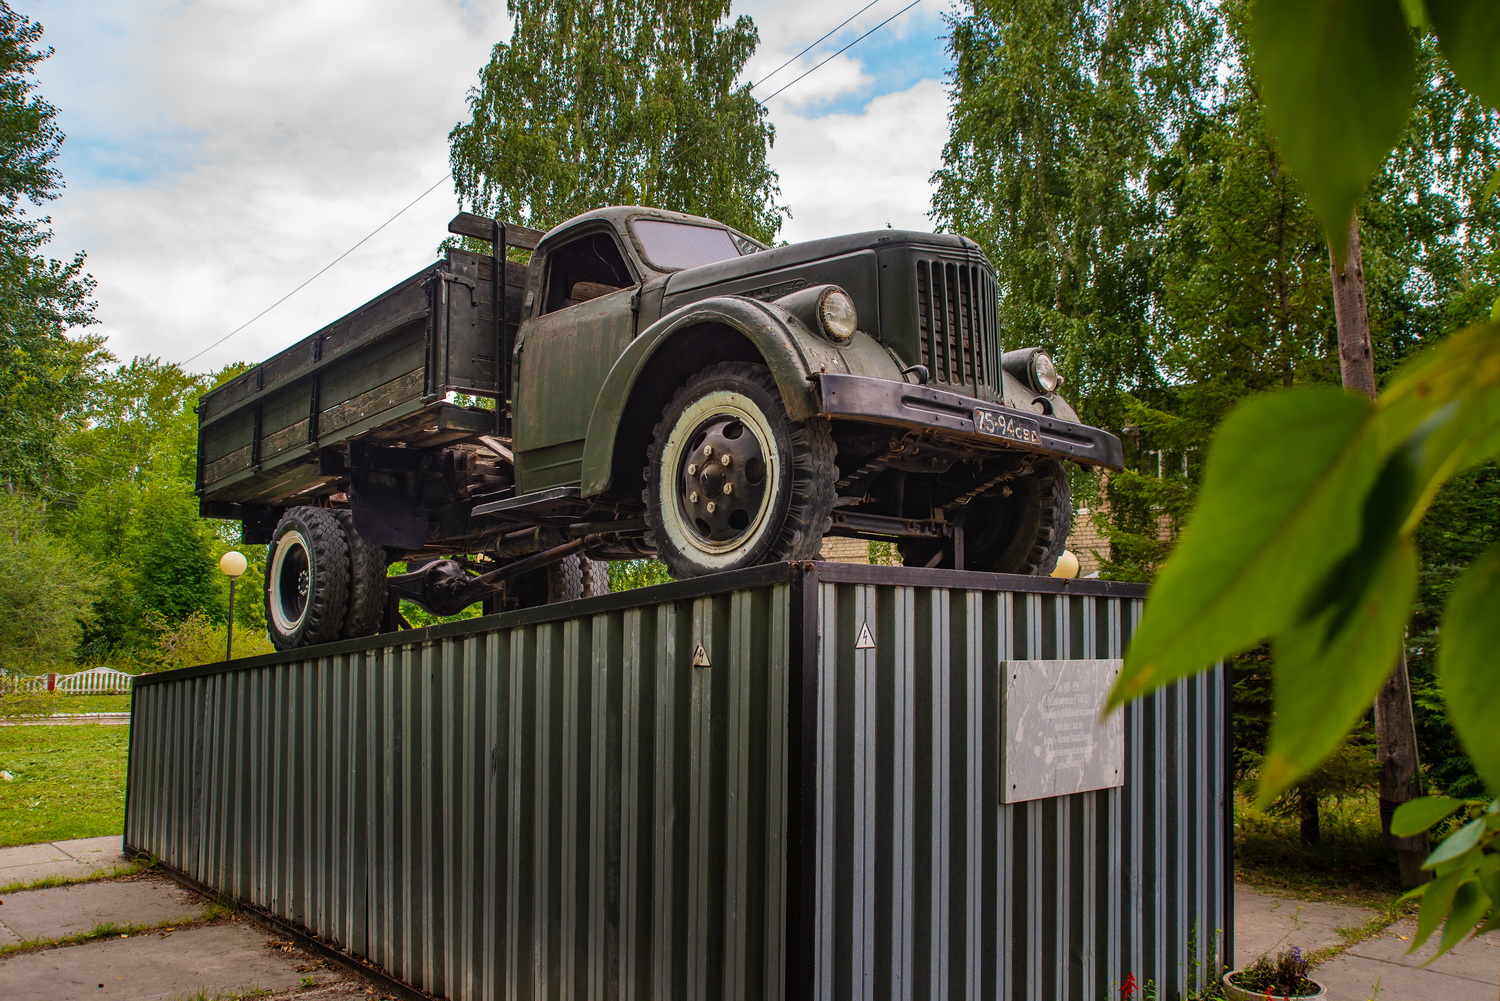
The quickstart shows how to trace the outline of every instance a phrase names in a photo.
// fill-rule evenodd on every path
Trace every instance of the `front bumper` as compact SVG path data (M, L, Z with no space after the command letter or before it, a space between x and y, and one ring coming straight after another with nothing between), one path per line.
M1051 416L1006 407L945 390L891 380L835 373L822 373L814 377L821 395L820 413L829 417L890 425L911 429L937 431L950 438L966 439L990 449L1006 449L1070 459L1086 465L1115 470L1123 469L1123 452L1119 437L1102 430ZM975 424L975 409L1035 421L1040 433L1040 443L1027 443L980 431Z

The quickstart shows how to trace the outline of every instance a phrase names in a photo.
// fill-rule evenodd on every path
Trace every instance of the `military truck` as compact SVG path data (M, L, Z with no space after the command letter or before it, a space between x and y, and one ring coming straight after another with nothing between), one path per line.
M658 556L678 579L817 555L825 534L893 541L906 564L1024 574L1051 572L1068 534L1072 506L1064 464L1120 469L1120 439L1082 422L1061 395L1054 361L1038 346L1004 350L994 275L977 245L964 237L884 229L772 248L711 219L636 206L587 212L545 233L463 212L449 228L486 252L460 249L201 398L197 484L204 516L241 520L246 543L269 543L265 597L270 638L283 649L396 628L399 597L441 616L482 601L495 610L599 593L607 588L602 561Z

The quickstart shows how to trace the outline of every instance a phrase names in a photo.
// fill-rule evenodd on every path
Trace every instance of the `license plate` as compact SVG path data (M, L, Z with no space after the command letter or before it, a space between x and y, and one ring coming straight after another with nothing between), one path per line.
M1041 446L1041 440L1038 421L1029 418L983 409L976 408L972 413L976 430L982 433L1023 443Z

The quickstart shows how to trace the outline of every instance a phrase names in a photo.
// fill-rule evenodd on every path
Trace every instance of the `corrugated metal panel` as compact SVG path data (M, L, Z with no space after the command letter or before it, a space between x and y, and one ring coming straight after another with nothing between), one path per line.
M136 690L125 842L192 878L267 911L429 993L459 999L599 998L1101 998L1129 972L1156 980L1169 999L1196 962L1208 964L1227 920L1224 679L1208 674L1129 710L1125 788L1001 807L997 675L1007 660L1118 657L1138 611L1138 589L1011 579L1038 592L1005 591L994 576L822 564L771 568L470 623L145 678ZM875 649L854 649L863 623L876 634ZM700 641L712 666L690 666Z
M1228 909L1225 696L1222 673L1203 675L1132 705L1126 715L1127 764L1124 787L1002 806L999 720L1006 662L1017 660L1119 658L1140 608L1133 598L828 581L820 585L815 787L807 792L817 803L816 997L830 999L973 998L1108 998L1129 973L1155 981L1159 996L1171 998L1219 968ZM876 640L874 648L856 649L856 638L867 625Z

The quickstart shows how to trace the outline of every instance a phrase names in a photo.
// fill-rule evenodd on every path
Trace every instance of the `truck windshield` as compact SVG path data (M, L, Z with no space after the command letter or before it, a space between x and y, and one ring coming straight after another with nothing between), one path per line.
M639 219L631 223L647 263L660 270L679 270L739 257L741 250L731 234L726 230L712 227L659 220Z

